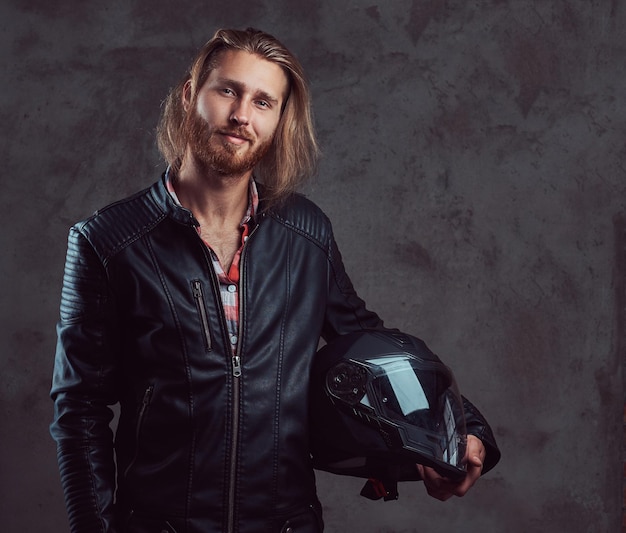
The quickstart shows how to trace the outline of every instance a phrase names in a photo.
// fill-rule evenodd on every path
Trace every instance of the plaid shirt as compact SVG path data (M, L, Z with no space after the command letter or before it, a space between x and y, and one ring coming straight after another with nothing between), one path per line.
M258 208L258 193L255 181L251 177L249 188L249 201L247 211L240 224L241 230L241 244L233 259L232 264L226 274L216 254L207 241L203 240L207 247L219 282L220 293L233 354L237 354L239 317L239 279L240 275L239 268L242 250L249 233L251 222ZM176 204L181 206L171 181L168 168L166 175L166 183L167 189ZM201 236L201 228L197 227L197 231Z

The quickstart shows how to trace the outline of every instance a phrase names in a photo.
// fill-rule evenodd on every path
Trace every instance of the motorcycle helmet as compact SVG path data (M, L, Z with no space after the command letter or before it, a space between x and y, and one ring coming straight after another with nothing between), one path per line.
M310 434L311 452L314 468L338 474L381 480L393 485L398 481L420 480L416 463L432 467L444 477L461 479L466 472L463 462L466 448L466 433L463 403L451 370L418 338L395 331L364 330L341 336L318 350L313 364L310 385Z

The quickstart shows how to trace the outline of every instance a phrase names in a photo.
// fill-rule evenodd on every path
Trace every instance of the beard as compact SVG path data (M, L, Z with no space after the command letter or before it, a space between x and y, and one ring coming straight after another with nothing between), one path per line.
M253 169L269 151L273 141L273 136L263 141L251 137L250 133L243 127L239 126L211 129L207 122L199 116L195 111L188 115L184 126L184 130L188 145L195 160L202 171L213 171L224 176L235 176L243 174ZM242 146L238 146L225 142L222 138L222 134L233 135L245 139L249 146L248 150L243 150Z

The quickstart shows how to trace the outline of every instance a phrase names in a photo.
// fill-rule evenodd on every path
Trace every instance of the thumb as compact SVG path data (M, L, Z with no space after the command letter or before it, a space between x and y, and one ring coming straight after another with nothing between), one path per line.
M481 467L483 466L483 462L478 452L477 452L470 454L469 461L472 466Z

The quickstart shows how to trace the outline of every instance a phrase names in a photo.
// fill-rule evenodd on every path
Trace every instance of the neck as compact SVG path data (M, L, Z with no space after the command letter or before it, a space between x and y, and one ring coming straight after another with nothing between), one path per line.
M252 174L252 169L240 175L222 175L213 171L200 168L197 162L187 154L182 163L175 181L176 193L182 205L191 211L202 225L212 225L239 224L245 213L248 205L248 199L249 181Z

